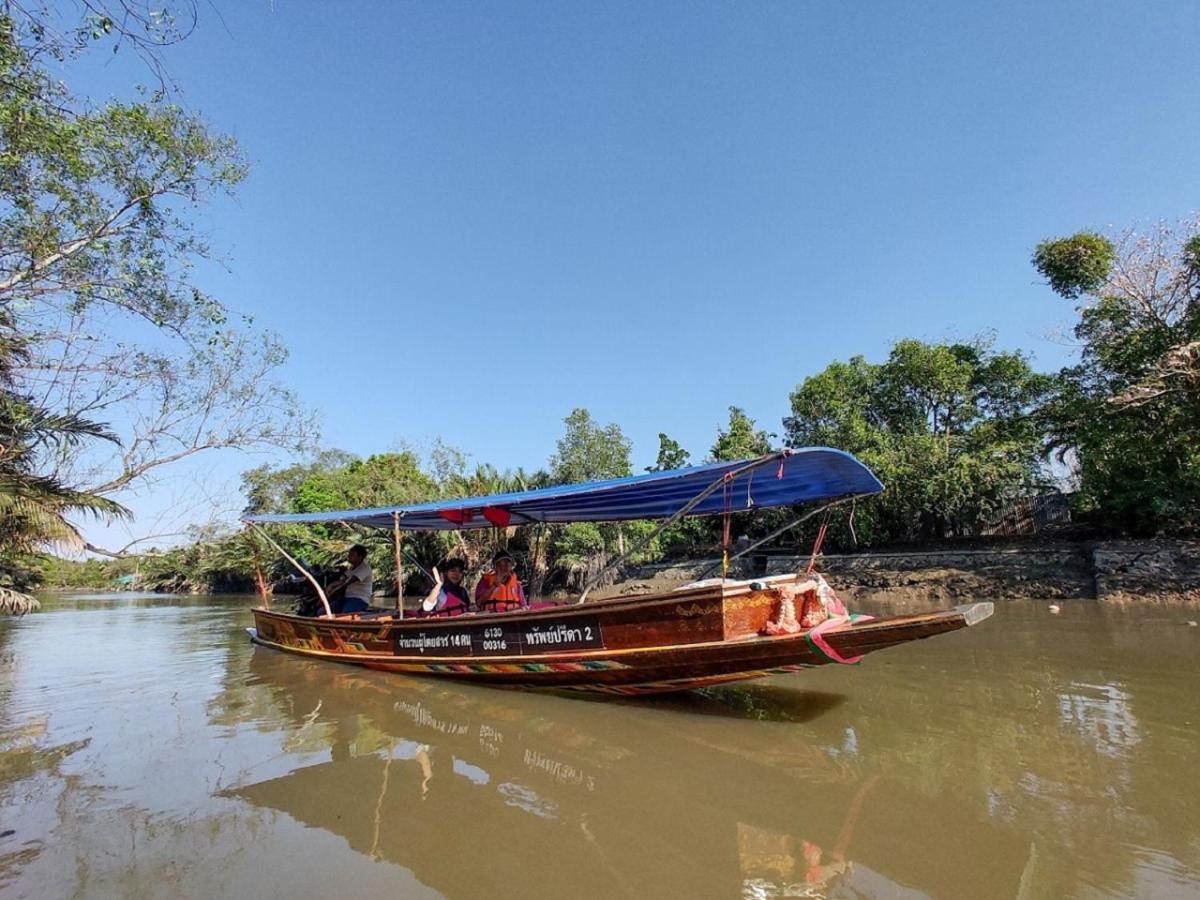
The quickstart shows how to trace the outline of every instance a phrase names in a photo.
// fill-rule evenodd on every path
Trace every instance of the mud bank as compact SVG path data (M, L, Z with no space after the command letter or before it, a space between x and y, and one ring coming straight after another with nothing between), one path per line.
M1074 599L1113 602L1200 603L1200 542L1152 540L1030 544L985 548L887 552L822 556L819 567L849 601L862 599L944 603L975 599ZM621 581L605 590L601 596L643 593L695 579L719 561L711 559L675 564L625 568ZM784 573L808 565L808 556L760 554L738 561L730 575L741 578Z

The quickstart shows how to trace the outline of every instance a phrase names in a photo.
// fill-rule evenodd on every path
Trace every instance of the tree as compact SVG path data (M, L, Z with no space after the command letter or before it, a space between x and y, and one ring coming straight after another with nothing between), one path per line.
M23 613L37 608L36 601L19 589L35 582L39 569L22 559L49 542L79 548L84 544L79 533L66 516L83 513L109 518L126 513L119 504L98 495L72 488L55 477L38 473L38 461L46 452L76 447L89 440L115 440L103 426L75 415L59 415L37 405L30 397L19 394L14 386L13 368L24 353L22 345L6 324L7 312L0 308L0 611Z
M422 470L418 456L411 449L397 452L370 455L366 460L354 459L343 465L314 469L307 477L297 483L284 511L301 513L389 506L417 503L435 499L440 493L437 483ZM383 577L394 576L395 568L391 534L374 529L347 529L335 526L308 526L288 530L284 535L291 545L312 561L327 565L339 561L350 543L361 542L368 547L371 566ZM407 539L431 548L438 543L434 536ZM431 565L437 561L440 553L433 549L427 562Z
M665 554L686 554L694 552L699 548L709 550L715 541L717 524L712 520L698 517L687 517L665 528L645 550L641 559L654 560ZM654 466L647 468L647 472L667 471L685 467L690 463L690 453L664 433L659 433L659 452ZM639 542L660 523L640 521L632 524L632 541Z
M177 19L130 0L112 4L89 0L79 29L58 30L48 11L7 4L0 20L0 305L6 317L0 325L27 350L13 376L17 389L57 415L106 419L120 443L61 443L47 448L34 465L38 473L92 494L118 496L192 455L222 448L304 447L313 434L312 420L303 414L294 395L274 379L287 354L277 337L256 332L251 321L233 316L218 300L205 294L193 277L194 266L212 255L194 220L200 205L210 196L232 191L248 171L236 144L157 92L131 102L90 103L71 94L42 63L85 47L90 38L111 34L147 53L182 36Z
M187 261L206 255L208 248L196 234L186 212L212 193L230 190L245 177L246 167L232 139L212 132L202 121L156 95L131 104L111 101L96 109L74 97L37 62L43 38L36 29L23 29L11 18L0 16L0 129L5 143L0 158L0 179L4 200L0 224L0 300L11 306L18 301L48 313L64 309L68 298L76 310L98 305L124 310L164 328L184 333L191 327L218 324L226 318L219 304L196 290L190 282Z
M1108 239L1094 232L1084 231L1070 237L1045 240L1038 245L1033 255L1033 266L1045 277L1054 291L1067 299L1075 299L1084 294L1091 293L1103 287L1109 276L1114 260L1114 247Z
M828 445L852 452L874 470L886 486L882 497L858 511L857 535L868 543L974 531L1004 502L1042 484L1039 460L1041 434L1034 414L1051 381L1033 371L1021 353L995 353L983 340L972 344L928 344L913 340L898 341L886 362L873 365L861 357L833 364L805 381L791 394L792 415L783 420L789 446Z
M586 408L576 408L565 418L566 432L558 441L556 453L550 460L551 477L556 484L576 483L631 475L631 444L616 424L599 425Z
M690 460L690 453L682 448L677 442L660 432L658 436L659 440L659 449L655 464L646 468L646 472L656 472L667 471L686 467Z
M724 429L719 429L717 438L710 451L710 461L731 461L761 456L771 451L771 436L763 430L756 429L754 420L747 416L743 409L730 405L728 426Z
M328 482L332 497L331 503L318 509L310 503L309 508L296 510L310 512L332 509L365 508L416 503L433 499L438 496L438 486L430 476L422 470L420 458L411 449L397 452L374 454L363 460L354 460L334 473ZM313 479L301 485L298 495L302 496Z
M320 451L310 462L297 463L282 467L266 464L246 471L241 476L242 491L248 500L243 514L275 513L295 511L295 500L301 485L314 475L346 467L357 458L352 454L337 449Z
M550 461L550 478L553 484L569 484L628 476L632 473L631 444L616 423L600 426L586 408L576 408L564 419L565 433L557 442L556 451ZM577 585L587 580L607 562L609 548L623 552L625 530L622 525L599 525L592 523L573 523L550 527L547 538L549 559L566 572L566 580Z
M20 23L34 40L38 51L59 60L79 53L101 42L111 42L113 55L127 47L137 56L164 90L173 87L161 54L164 49L188 38L197 26L198 12L195 0L63 0L56 4L43 0L5 0L3 12Z
M1078 505L1106 528L1140 533L1169 532L1193 535L1200 527L1200 448L1193 437L1200 432L1200 220L1193 219L1174 226L1161 225L1146 232L1127 231L1114 243L1091 232L1042 242L1033 254L1033 264L1055 292L1067 299L1082 299L1075 334L1081 343L1081 362L1060 372L1057 389L1044 411L1052 448L1061 455L1072 451L1079 464Z

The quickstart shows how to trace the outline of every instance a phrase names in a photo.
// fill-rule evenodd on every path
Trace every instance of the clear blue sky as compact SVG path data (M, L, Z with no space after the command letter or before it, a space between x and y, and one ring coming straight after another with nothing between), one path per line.
M206 225L232 269L205 284L234 307L287 336L294 355L285 376L324 417L325 444L364 454L438 437L499 468L544 466L570 408L586 405L601 422L616 421L633 441L636 467L652 463L661 430L702 458L732 403L777 432L793 386L831 361L857 354L879 360L898 337L966 337L992 329L1001 349L1026 349L1045 370L1063 365L1072 351L1047 335L1073 322L1073 309L1037 283L1028 255L1042 237L1178 217L1200 208L1200 46L1196 3L857 3L316 3L215 0L221 19L204 3L197 33L166 56L190 106L239 139L255 168L235 201L215 204ZM128 63L119 60L77 88L96 95L129 81ZM236 457L222 465L230 474L258 460Z

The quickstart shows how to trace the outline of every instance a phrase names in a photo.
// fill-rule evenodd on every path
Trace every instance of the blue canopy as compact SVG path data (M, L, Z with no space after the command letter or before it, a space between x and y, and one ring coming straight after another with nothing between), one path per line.
M397 513L402 530L455 530L529 524L667 518L677 513L705 489L729 475L728 487L724 483L686 514L708 515L792 505L811 501L877 493L884 487L868 468L848 453L830 448L817 447L775 452L755 460L725 462L601 481L479 497L452 499L414 505L309 513L247 516L246 523L319 523L342 522L390 529Z

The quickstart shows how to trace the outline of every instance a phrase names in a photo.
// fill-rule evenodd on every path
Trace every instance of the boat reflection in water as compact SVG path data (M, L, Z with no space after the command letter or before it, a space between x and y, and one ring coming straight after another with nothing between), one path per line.
M402 865L430 886L452 897L561 896L587 885L590 894L649 896L978 896L970 867L941 865L927 854L912 854L912 829L919 826L923 845L940 845L939 858L968 857L983 840L999 873L1000 895L1013 896L1028 847L948 801L935 818L917 823L911 817L929 801L889 774L886 760L860 760L852 733L815 741L793 723L816 720L842 697L763 688L631 705L505 692L331 667L260 650L252 657L250 687L265 686L296 750L315 762L274 778L230 788L223 794L284 813L305 825L339 835L361 854Z

